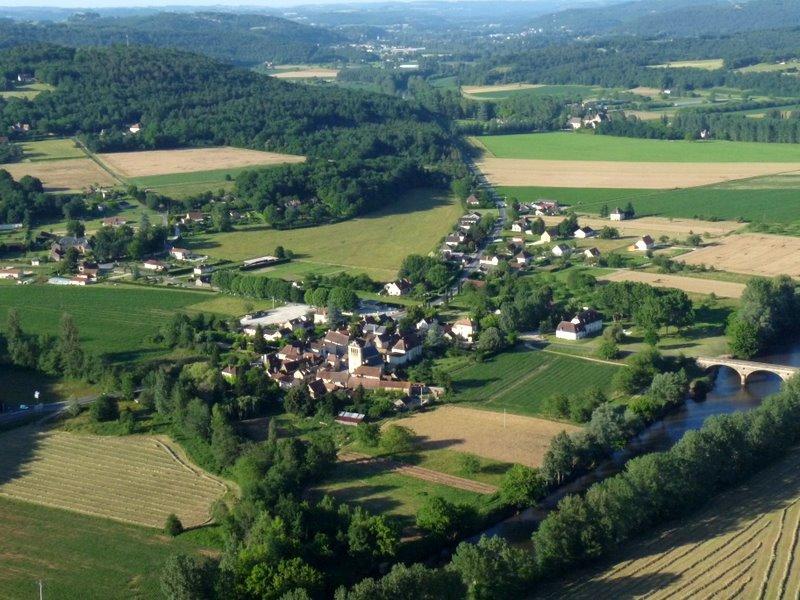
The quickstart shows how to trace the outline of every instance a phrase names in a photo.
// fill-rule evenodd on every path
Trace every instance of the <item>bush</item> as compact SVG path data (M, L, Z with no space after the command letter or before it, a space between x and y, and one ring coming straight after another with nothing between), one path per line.
M474 474L479 472L481 468L481 463L479 458L471 454L461 454L458 460L461 472L468 475Z
M97 422L103 422L116 420L119 416L119 408L116 400L106 395L102 395L92 403L90 409L90 414L93 420Z
M355 429L354 435L357 442L364 446L373 448L378 446L381 440L381 434L379 425L374 423L360 423Z
M390 454L408 452L413 449L413 443L414 435L412 431L405 427L397 425L390 425L383 433L380 440L380 445L383 450Z
M168 535L172 537L176 537L182 533L184 529L182 524L179 518L172 512L166 519L164 528L164 532Z

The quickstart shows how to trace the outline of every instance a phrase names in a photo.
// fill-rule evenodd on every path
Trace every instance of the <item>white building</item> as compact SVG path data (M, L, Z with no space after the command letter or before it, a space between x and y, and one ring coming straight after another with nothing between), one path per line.
M556 330L556 337L560 339L572 340L573 341L594 335L602 331L603 323L601 315L598 312L588 308L585 308L569 321L562 321L558 326Z

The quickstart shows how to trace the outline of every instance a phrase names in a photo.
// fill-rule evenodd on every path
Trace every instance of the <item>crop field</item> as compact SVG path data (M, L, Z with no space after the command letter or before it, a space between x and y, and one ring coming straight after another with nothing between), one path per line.
M0 458L0 495L11 498L160 529L169 513L176 513L185 527L195 527L206 523L210 518L210 505L229 490L225 484L209 476L179 456L166 439L138 436L94 436L42 430L32 427L21 427L0 435L0 443L4 450Z
M602 88L592 86L576 85L569 85L523 84L505 84L478 86L462 86L462 93L465 97L482 100L500 100L515 97L528 97L533 98L541 96L574 97L579 97L583 98L594 97L603 92Z
M42 181L46 190L53 192L69 192L80 191L92 185L110 187L119 183L111 175L89 158L72 158L68 159L39 160L32 162L22 162L3 165L3 169L7 170L16 180L28 174Z
M744 73L781 72L800 68L800 61L796 60L787 60L789 61L769 62L763 62L736 69L737 72Z
M456 393L453 401L469 403L480 408L495 411L506 411L523 415L543 415L545 401L557 394L577 395L594 387L609 391L611 378L619 366L539 351L520 350L501 354L487 361L480 363L459 359L446 359L440 364L451 373Z
M412 429L419 439L419 447L447 448L461 452L466 452L501 462L522 464L539 467L553 437L562 431L572 432L578 430L576 426L538 418L479 410L460 406L446 405L431 411L419 412L394 422Z
M271 73L271 76L280 79L290 80L295 79L312 79L316 78L323 79L335 79L337 76L339 71L337 69L325 68L301 68L303 69L291 70L284 70Z
M676 288L691 294L714 294L719 297L739 299L745 288L745 284L686 276L653 273L640 271L620 270L613 273L597 278L601 281L617 282L622 281L631 281L645 283L655 287ZM676 260L683 260L683 255Z
M122 177L130 178L187 173L234 168L250 167L289 163L303 162L306 158L299 156L228 147L202 148L129 152L98 154L97 158Z
M655 215L663 217L694 219L722 219L732 221L740 219L758 223L787 223L800 220L800 179L793 176L767 177L710 186L678 190L664 190L618 189L522 186L507 186L499 188L500 193L526 201L549 198L570 206L576 211L597 214L603 205L624 207L627 202L632 202L638 215ZM694 231L704 231L717 225L710 222Z
M99 286L83 288L43 285L4 286L0 295L0 330L5 326L7 312L11 307L18 310L25 331L38 334L44 333L57 334L61 317L66 312L73 316L80 331L80 338L86 349L103 353L112 361L120 362L164 354L165 350L149 340L159 326L167 322L176 311L215 313L230 316L244 314L246 301L241 299L194 291L127 286ZM264 302L252 301L255 308L268 305Z
M794 277L800 277L800 238L759 234L742 234L723 238L710 245L681 256L679 260L691 265L705 264L712 265L721 270L751 275L770 276L784 274Z
M779 463L758 474L745 484L717 498L701 513L672 523L651 535L628 544L606 567L580 574L536 597L542 598L583 598L597 600L604 598L733 598L772 599L797 598L800 593L800 474L796 466L800 453L796 450Z
M552 133L481 136L476 139L496 158L543 160L646 162L707 163L796 163L796 167L788 166L783 171L800 170L800 148L796 144L714 141L675 141L653 140L597 135L587 135L557 132Z
M244 228L234 232L211 234L191 239L199 241L203 254L237 261L271 253L278 244L295 252L296 257L286 269L302 268L304 273L341 271L362 272L379 279L387 280L395 277L402 260L410 253L428 254L451 228L462 212L460 205L445 193L420 188L394 200L383 209L344 222L308 228L281 231L265 227Z
M722 69L724 65L723 59L703 59L699 60L676 61L655 65L651 65L650 68L689 68L707 70L715 70Z
M715 237L727 234L743 227L741 223L733 221L706 221L694 219L654 217L643 217L612 223L608 220L599 217L581 216L579 220L580 225L587 225L597 230L610 225L617 229L623 237L638 237L642 235L649 234L655 238L661 235L668 235L672 237L681 237L693 233ZM564 218L560 216L544 216L543 219L546 225L556 225ZM592 243L600 243L604 241L596 237L586 240Z
M38 581L42 579L44 597L66 600L107 600L111 598L125 598L144 600L159 597L159 571L169 556L178 553L195 555L219 552L215 527L187 532L174 539L152 529L0 497L0 538L2 542L2 567L0 571L0 598L38 598Z

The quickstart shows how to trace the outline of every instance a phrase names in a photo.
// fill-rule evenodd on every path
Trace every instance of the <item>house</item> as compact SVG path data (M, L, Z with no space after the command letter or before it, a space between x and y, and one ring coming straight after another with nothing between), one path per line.
M23 277L23 272L19 269L14 268L10 267L6 267L0 270L0 279L10 279L19 280Z
M451 329L454 335L461 339L471 343L476 332L476 324L470 319L466 318L462 318L453 323Z
M180 223L182 224L197 223L201 223L205 221L205 215L201 212L194 211L192 212L187 212L185 216L181 218Z
M585 250L583 254L588 259L593 260L599 258L601 254L598 248L593 247Z
M445 239L445 245L449 247L455 247L465 242L466 238L462 233L458 232L453 234L448 235Z
M517 265L524 266L529 266L531 259L531 255L527 252L523 250L514 256L514 261Z
M626 212L617 207L610 213L609 217L611 221L621 221L625 220L629 217Z
M401 337L389 348L389 352L386 354L385 359L388 364L395 366L413 362L422 357L422 346L415 335L406 335Z
M202 276L207 275L213 272L213 266L207 265L201 265L193 267L193 275L198 276Z
M579 117L573 117L568 120L567 125L573 130L577 130L582 128L583 124L583 119Z
M112 216L114 217L109 217L102 219L102 225L108 227L118 228L127 224L127 220L124 218L116 216Z
M652 237L648 235L645 235L636 242L631 248L631 250L638 251L646 251L651 249L654 247L655 243Z
M572 250L570 247L562 244L557 244L559 245L554 246L551 251L553 255L557 257L568 256L571 254Z
M574 232L573 237L580 239L585 239L591 237L595 237L596 233L591 227L585 226L579 228Z
M551 243L559 238L558 228L550 227L545 229L545 231L541 234L540 239L540 243Z
M466 200L466 205L472 207L479 207L481 204L480 200L473 194L471 194Z
M66 252L69 248L74 248L81 254L85 254L92 250L90 243L86 237L81 237L65 236L58 239L51 247L51 258L55 261L59 261L63 259Z
M78 267L79 274L87 275L91 278L96 279L100 272L100 266L96 263L83 261Z
M37 258L35 258L31 260L31 266L33 266L37 267L41 265L41 260Z
M560 214L562 210L558 202L550 200L538 200L531 205L534 210L535 215L540 216L551 216Z
M464 223L475 224L481 221L481 214L474 211L462 216L459 221Z
M192 256L191 252L187 249L174 247L170 249L169 253L174 259L182 261L189 260Z
M141 124L139 123L133 123L135 124L131 124L128 128L128 131L132 134L136 134L140 132L142 128Z
M585 308L569 321L562 321L558 326L556 330L556 337L560 339L565 339L573 341L594 335L602 331L603 323L601 315L595 310L584 307Z
M153 259L149 259L144 261L142 265L144 269L153 271L160 272L166 271L167 267L163 262Z
M387 295L397 297L406 295L412 288L411 282L407 279L401 279L389 283L384 286L384 290Z
M323 339L323 351L325 355L332 354L339 356L343 356L347 354L350 341L350 337L348 331L343 331L329 330Z
M233 381L237 378L238 374L238 367L229 365L223 368L221 372L222 377L228 381Z
M316 379L307 384L307 388L312 399L317 400L323 397L328 391L326 386L324 382L320 379Z
M493 256L481 258L480 261L480 265L488 267L495 267L499 265L500 259L497 255L493 255Z

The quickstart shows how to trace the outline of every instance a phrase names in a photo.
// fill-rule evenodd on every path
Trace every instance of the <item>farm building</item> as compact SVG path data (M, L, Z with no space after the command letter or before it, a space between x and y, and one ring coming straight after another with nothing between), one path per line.
M651 249L654 247L655 243L652 237L646 234L631 246L631 250L638 251L646 251Z
M611 221L621 221L625 220L629 217L626 212L617 207L610 213L609 217Z
M461 339L471 343L476 330L476 324L470 319L464 318L458 320L452 325L451 329L454 335Z
M558 229L553 227L549 227L541 234L540 238L540 242L545 243L551 243L559 238Z
M580 339L591 336L602 331L603 323L601 315L597 311L587 308L585 308L572 319L573 320L560 322L556 330L556 337L560 339L565 339L574 341Z
M580 239L585 239L591 237L595 237L596 233L591 227L585 226L579 228L574 232L573 237Z
M557 244L559 245L554 246L551 251L553 255L557 257L568 256L571 254L572 250L570 247L562 244Z
M165 271L167 267L163 262L153 259L148 259L142 263L142 268L153 271L160 272Z
M335 422L343 425L356 426L363 422L365 418L365 415L360 413L346 412L339 412L335 420L334 418Z
M388 283L384 287L384 291L387 295L396 297L403 296L410 292L412 287L410 281L406 279L400 279L396 281Z
M23 276L23 272L19 269L14 268L10 267L7 267L0 270L0 279L10 279L19 280Z
M169 250L170 255L177 260L184 261L190 259L192 255L190 250L182 248L173 247Z
M583 254L584 254L585 258L590 259L595 259L599 258L601 254L598 248L594 247L585 250Z

